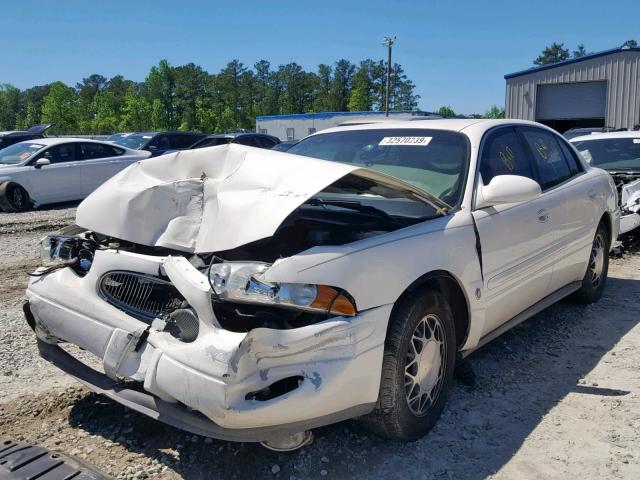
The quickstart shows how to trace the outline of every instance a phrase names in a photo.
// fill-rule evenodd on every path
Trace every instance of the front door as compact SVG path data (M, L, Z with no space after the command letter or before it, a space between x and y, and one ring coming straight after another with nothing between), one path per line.
M548 199L542 196L532 201L499 205L474 210L473 214L481 242L486 312L483 335L487 334L547 295L553 267L547 256L556 239L557 218ZM497 175L518 175L537 180L531 157L521 137L513 127L503 127L488 134L480 154L480 185L488 184Z
M51 203L75 200L83 198L81 175L80 170L81 160L77 151L77 143L66 143L52 146L40 153L36 159L47 158L51 163L36 169L32 173L30 194L37 203Z

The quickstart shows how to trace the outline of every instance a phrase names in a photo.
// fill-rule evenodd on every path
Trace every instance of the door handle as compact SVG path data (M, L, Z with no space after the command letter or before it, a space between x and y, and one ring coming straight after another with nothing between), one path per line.
M549 215L547 210L545 209L540 209L537 213L537 217L540 222L545 223L549 220Z
M596 190L590 189L588 191L588 198L591 200L595 200L597 195L595 191Z

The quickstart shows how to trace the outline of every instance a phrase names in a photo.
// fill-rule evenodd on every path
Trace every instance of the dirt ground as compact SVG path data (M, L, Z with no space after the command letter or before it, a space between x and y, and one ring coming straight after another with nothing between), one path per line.
M230 478L394 478L499 479L579 478L583 480L609 478L640 479L640 249L634 247L620 259L612 259L608 286L601 302L587 307L562 301L470 356L477 379L475 388L455 383L449 403L435 429L425 438L411 444L389 443L370 434L353 421L317 429L313 445L288 455L271 452L255 444L228 443L191 435L158 423L84 389L38 357L33 335L22 318L21 307L28 272L38 264L37 241L45 234L73 221L74 206L59 206L44 211L0 215L0 438L35 443L78 456L117 478L205 479Z

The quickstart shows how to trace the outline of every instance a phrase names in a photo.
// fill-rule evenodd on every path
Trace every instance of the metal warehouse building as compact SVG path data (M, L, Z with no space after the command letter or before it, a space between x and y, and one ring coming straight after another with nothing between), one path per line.
M256 132L275 136L282 140L297 140L321 130L338 126L346 122L353 124L360 123L369 123L384 120L385 116L384 112L330 112L266 116L256 116ZM426 112L416 111L389 111L390 118L398 120L416 117L433 117L434 115Z
M615 129L624 128L631 129L636 124L640 123L640 47L622 47L554 64L534 68L506 75L506 101L505 106L507 118L512 118L539 121L561 132L578 127L607 127Z

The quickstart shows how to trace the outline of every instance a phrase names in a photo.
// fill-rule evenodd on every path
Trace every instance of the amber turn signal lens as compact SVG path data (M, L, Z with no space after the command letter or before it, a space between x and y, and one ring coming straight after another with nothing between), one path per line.
M343 292L331 287L323 285L317 285L317 292L315 300L311 303L310 307L325 310L329 313L334 314L348 316L352 316L356 315L356 308L352 300Z

